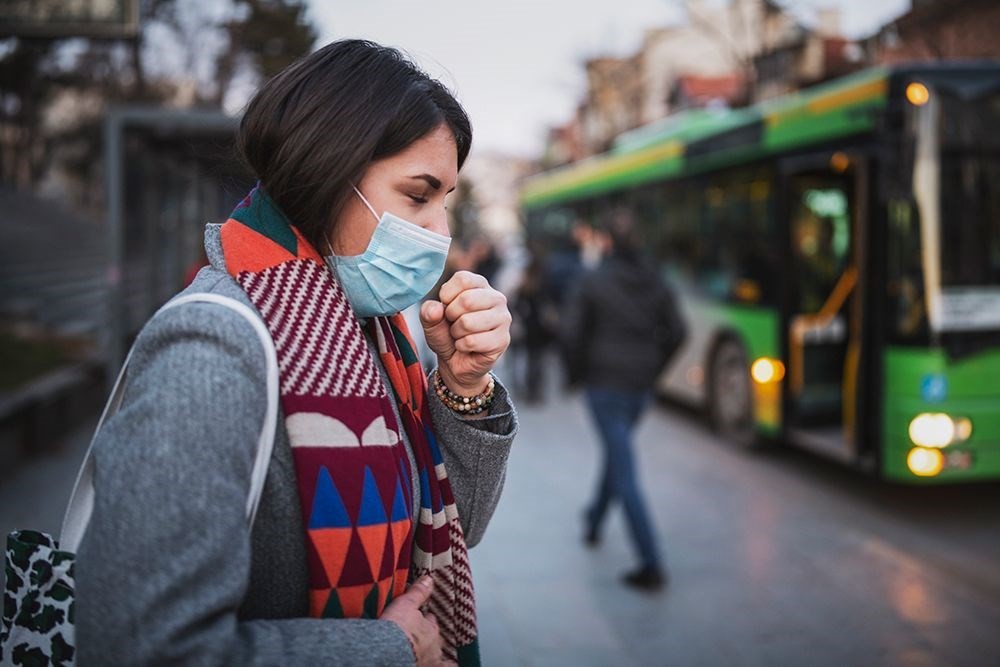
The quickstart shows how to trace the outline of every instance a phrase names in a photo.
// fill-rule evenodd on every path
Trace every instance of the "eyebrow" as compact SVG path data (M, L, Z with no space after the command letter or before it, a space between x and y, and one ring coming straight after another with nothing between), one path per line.
M440 180L430 174L424 173L410 177L411 179L418 180L423 180L435 190L440 190L442 184ZM455 188L453 187L447 191L452 192Z

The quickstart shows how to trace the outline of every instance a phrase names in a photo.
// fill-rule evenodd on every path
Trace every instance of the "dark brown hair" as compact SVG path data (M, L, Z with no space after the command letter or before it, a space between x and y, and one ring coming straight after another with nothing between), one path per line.
M471 127L467 114L450 92L439 82L429 77L397 50L362 40L335 41L298 61L265 83L251 100L243 116L237 136L237 147L269 196L314 247L323 252L325 238L351 192L351 184L358 182L371 162L398 153L444 123L450 128L457 146L458 168L462 167L471 146Z

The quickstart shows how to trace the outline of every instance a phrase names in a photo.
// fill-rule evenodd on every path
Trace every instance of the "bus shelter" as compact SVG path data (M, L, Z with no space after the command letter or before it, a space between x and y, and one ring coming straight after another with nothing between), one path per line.
M204 264L203 233L206 222L223 221L253 181L240 163L233 140L239 119L213 110L179 110L132 106L110 109L104 122L104 155L106 188L108 316L104 344L109 382L114 379L123 360L125 350L151 314L181 288L194 269Z

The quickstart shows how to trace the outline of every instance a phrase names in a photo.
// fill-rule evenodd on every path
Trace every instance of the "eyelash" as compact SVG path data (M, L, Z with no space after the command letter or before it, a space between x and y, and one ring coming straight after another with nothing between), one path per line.
M424 204L428 203L428 199L423 197L412 195L407 195L412 201L418 204ZM444 205L445 210L449 210L449 206L446 204Z

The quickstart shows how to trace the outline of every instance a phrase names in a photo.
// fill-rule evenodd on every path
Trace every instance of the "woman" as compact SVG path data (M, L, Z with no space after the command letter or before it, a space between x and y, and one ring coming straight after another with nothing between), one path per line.
M439 359L429 392L399 311L418 301L441 275L449 241L444 204L470 147L471 131L465 112L448 92L391 49L359 40L329 44L268 81L250 102L241 124L237 144L260 181L225 224L206 228L207 266L186 291L227 295L257 309L276 344L280 373L280 423L258 513L251 531L244 517L252 461L266 401L264 352L251 327L239 315L213 304L184 304L151 319L137 340L122 409L102 430L94 446L96 505L76 560L78 664L372 665L478 663L475 612L466 548L479 542L499 497L517 418L504 388L489 373L508 345L510 317L503 296L473 273L457 273L419 313L428 343Z

